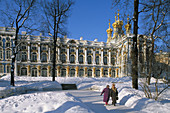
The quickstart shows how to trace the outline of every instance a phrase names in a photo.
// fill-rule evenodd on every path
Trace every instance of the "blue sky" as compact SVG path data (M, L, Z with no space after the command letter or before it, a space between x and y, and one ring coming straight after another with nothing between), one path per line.
M83 40L91 40L91 41L97 38L99 42L100 41L106 42L107 40L107 35L106 31L108 28L109 19L111 19L111 24L114 22L115 18L114 19L115 13L116 11L113 9L111 9L112 5L112 1L110 0L76 0L74 5L72 8L71 15L68 20L67 28L68 32L68 38L77 39L78 39L83 36Z

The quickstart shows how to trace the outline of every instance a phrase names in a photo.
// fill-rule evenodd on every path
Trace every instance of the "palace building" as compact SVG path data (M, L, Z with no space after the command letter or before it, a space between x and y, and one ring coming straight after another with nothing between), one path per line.
M131 25L129 22L129 17L127 24L124 26L126 30L125 35L122 29L123 25L123 21L119 20L119 12L117 18L115 15L115 22L112 24L113 28L112 30L110 20L109 23L109 28L106 30L107 34L107 42L100 42L96 39L93 41L84 40L83 37L80 37L80 40L71 39L66 37L61 38L57 38L56 57L56 77L121 77L131 75L131 63L132 59L131 52L132 44L133 40L132 39L134 35L130 33ZM18 38L18 48L17 59L15 63L15 75L22 76L29 76L38 77L40 76L45 77L52 76L52 72L53 46L53 41L52 37L48 37L40 35L38 36L34 36L26 34L26 32L22 32L22 33ZM15 36L15 29L7 27L1 27L0 30L0 75L10 73L11 67L11 57L12 53L11 49L13 45ZM142 75L148 73L148 56L150 44L150 40L146 36L142 35L138 35L138 50L139 54L138 63L138 67Z

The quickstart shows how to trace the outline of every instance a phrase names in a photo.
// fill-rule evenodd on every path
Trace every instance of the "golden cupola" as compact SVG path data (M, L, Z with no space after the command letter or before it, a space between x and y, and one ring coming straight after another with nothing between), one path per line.
M123 25L123 21L120 20L119 15L119 9L118 11L118 15L117 13L118 19L118 21L116 15L115 16L115 21L112 25L114 29L113 39L121 35L123 35L122 27ZM115 12L115 14L116 14L116 13Z
M106 30L108 38L107 41L108 44L110 42L113 30L112 29L110 26L110 18L109 20L109 28Z
M129 21L129 17L127 18L127 24L125 25L125 29L126 29L126 34L129 34L130 33L131 25ZM128 15L129 16L129 15Z

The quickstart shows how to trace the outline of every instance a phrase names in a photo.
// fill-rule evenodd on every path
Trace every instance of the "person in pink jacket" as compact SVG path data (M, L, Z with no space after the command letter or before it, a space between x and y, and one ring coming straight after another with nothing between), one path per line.
M104 92L103 101L104 103L105 101L105 105L108 105L108 103L110 96L110 92L109 85L107 85L106 88L105 87L101 93L101 96Z

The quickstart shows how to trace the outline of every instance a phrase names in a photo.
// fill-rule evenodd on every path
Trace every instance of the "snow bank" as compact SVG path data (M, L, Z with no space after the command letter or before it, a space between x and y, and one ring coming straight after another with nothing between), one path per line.
M53 81L55 82L45 80L39 81L36 79L31 78L33 77L15 77L16 81L15 82L15 87L9 85L10 83L10 78L9 80L10 76L6 76L2 77L2 78L0 82L0 98L3 98L8 97L12 95L14 95L26 93L34 91L47 91L62 90L62 88L60 84L56 81Z
M0 112L7 113L20 113L24 112L31 113L40 113L44 112L49 113L93 113L93 111L92 111L79 100L74 97L68 93L62 92L42 92L40 93L26 94L22 95L14 96L3 99L0 104Z

